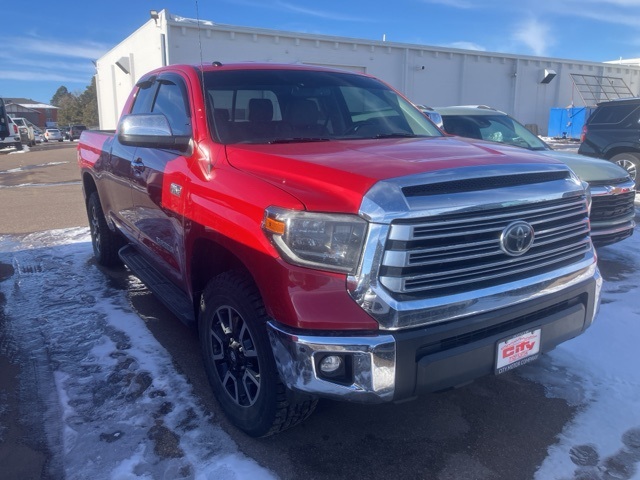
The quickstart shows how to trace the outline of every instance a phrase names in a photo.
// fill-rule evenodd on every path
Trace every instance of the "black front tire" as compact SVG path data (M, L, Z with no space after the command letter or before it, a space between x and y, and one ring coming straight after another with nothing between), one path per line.
M101 205L99 197L97 192L93 192L90 196L87 205L87 210L93 249L95 258L100 265L108 267L118 265L122 263L118 255L118 251L124 244L123 240L119 233L112 231L107 224Z
M200 306L199 331L206 372L215 395L223 411L235 426L254 437L264 437L278 433L301 422L313 412L317 403L315 398L289 391L280 379L272 352L266 328L268 318L258 290L248 274L237 270L221 274L210 282L203 293Z
M638 189L640 168L640 154L631 152L625 152L614 156L609 160L614 163L620 166L628 172L631 177L634 181L637 189Z

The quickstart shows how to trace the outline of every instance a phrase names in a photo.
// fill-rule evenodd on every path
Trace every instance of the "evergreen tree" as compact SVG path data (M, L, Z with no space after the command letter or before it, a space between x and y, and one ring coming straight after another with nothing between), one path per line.
M51 99L50 104L54 106L60 106L60 104L61 100L69 94L68 90L66 86L60 86L55 93Z
M73 94L69 94L63 97L62 97L59 103L58 117L58 124L62 126L79 123L82 117L82 110L77 96Z
M83 124L89 127L96 127L99 123L95 77L92 77L91 83L86 88L83 92L76 92L72 93L64 86L59 87L51 100L51 104L58 107L58 125L63 126L74 124Z
M91 79L91 83L80 96L79 100L82 110L82 124L83 124L89 127L96 127L99 123L96 85L95 76Z

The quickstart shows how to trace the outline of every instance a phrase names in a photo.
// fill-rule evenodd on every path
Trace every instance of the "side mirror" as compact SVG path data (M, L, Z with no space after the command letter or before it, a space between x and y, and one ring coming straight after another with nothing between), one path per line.
M181 151L187 151L190 145L191 136L187 135L174 135L167 119L163 114L132 114L123 116L118 125L118 140L124 145L150 148L173 149Z

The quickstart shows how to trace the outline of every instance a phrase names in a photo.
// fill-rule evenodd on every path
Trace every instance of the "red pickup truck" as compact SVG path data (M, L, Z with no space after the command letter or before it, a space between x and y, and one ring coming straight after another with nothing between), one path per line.
M367 75L301 65L249 64L215 64L203 66L170 65L144 75L130 94L116 132L84 131L79 142L78 155L95 256L102 266L123 262L183 320L198 327L208 377L221 407L235 425L254 437L276 433L301 421L312 412L319 396L368 403L399 401L462 385L482 375L501 373L528 362L589 328L596 314L602 283L589 234L589 192L567 166L536 154L504 146L475 144L442 133L413 105L388 85Z

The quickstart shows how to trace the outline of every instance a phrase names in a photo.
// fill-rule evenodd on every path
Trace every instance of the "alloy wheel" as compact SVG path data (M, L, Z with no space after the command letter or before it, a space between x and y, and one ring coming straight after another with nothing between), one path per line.
M260 370L255 343L243 318L235 309L229 306L222 306L216 310L209 334L212 348L212 359L218 376L225 392L237 405L244 407L252 406L257 400L260 390Z

